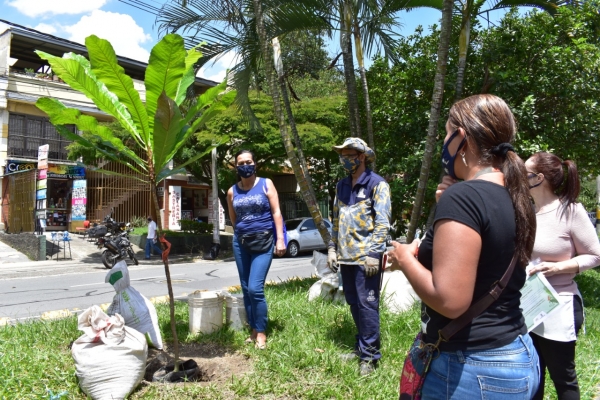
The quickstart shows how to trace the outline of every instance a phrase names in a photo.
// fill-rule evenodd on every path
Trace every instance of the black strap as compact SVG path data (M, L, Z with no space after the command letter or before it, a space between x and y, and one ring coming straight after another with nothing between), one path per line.
M455 334L467 325L477 316L490 306L493 302L499 298L511 277L518 258L516 253L515 253L508 268L500 280L494 283L488 292L477 301L469 307L469 309L460 316L452 321L439 331L440 340L447 341Z

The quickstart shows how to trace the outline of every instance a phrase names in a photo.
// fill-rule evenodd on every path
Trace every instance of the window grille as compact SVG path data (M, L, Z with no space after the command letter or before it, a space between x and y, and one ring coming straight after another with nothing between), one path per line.
M9 113L8 140L8 157L32 158L37 159L39 146L46 144L50 146L48 158L50 160L61 161L68 160L67 156L68 152L65 147L72 142L61 136L47 118ZM75 128L72 124L65 127L72 132L75 132Z

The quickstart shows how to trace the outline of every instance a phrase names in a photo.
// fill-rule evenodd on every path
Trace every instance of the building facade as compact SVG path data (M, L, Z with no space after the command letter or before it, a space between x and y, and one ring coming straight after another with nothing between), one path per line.
M133 173L117 163L99 163L102 169L128 174L128 177L102 174L67 159L69 141L58 134L44 113L34 105L40 97L51 97L96 118L101 122L110 122L113 118L98 109L92 101L54 76L45 60L40 59L33 50L41 50L59 57L70 51L87 57L87 50L83 45L6 21L0 19L0 199L0 229L14 233L35 231L42 220L47 230L74 230L86 221L101 221L112 209L114 218L120 221L128 221L135 216L151 215L149 185L136 179ZM176 229L176 223L169 222L176 217L186 218L208 218L207 200L210 195L208 185L192 181L186 174L171 177L160 184L158 192L163 227ZM119 63L132 78L142 100L145 100L144 74L147 64L118 55ZM199 94L218 83L197 78L193 88ZM42 156L39 149L46 144L48 149Z

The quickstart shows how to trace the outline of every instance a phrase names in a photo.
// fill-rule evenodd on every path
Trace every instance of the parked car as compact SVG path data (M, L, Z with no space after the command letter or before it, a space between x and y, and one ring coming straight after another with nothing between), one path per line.
M288 242L286 255L290 257L295 257L301 252L312 250L323 250L327 248L327 244L323 240L312 218L298 218L285 221ZM330 221L326 219L324 221L330 234L332 233L332 225Z

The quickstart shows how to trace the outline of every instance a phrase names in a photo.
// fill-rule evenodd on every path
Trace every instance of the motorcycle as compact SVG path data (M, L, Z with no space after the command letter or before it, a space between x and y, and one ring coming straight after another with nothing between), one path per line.
M137 266L139 263L134 253L131 242L129 240L129 234L134 228L129 228L130 224L126 224L127 229L125 231L121 232L114 236L110 233L108 233L103 237L98 239L97 245L100 249L104 248L101 259L104 265L107 269L111 269L119 261L128 258Z
M126 224L122 222L115 221L112 217L114 211L114 207L109 214L104 217L102 224L94 224L94 226L88 229L88 236L93 239L96 239L96 245L99 245L99 239L106 236L108 234L116 235L126 229Z

